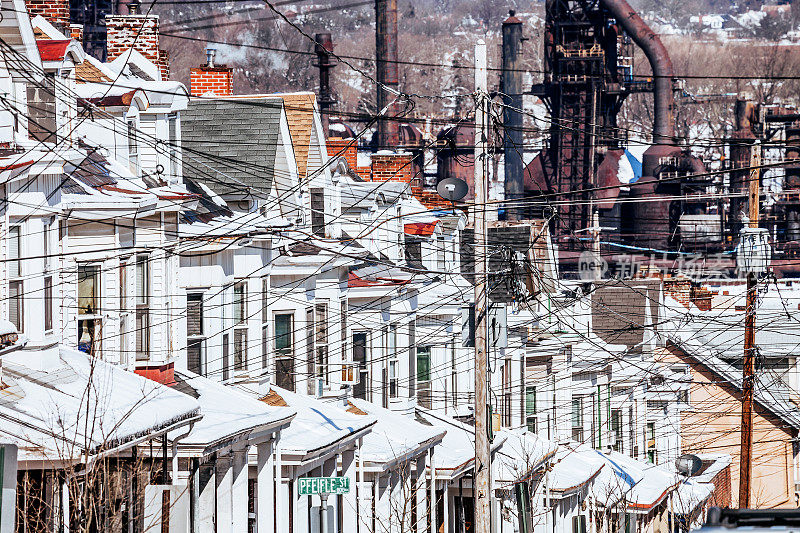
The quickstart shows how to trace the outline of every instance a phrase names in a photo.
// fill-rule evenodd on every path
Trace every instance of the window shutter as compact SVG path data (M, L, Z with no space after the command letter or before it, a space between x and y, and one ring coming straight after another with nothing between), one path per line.
M189 294L187 298L187 336L199 336L203 334L203 294Z
M13 226L9 228L9 243L8 258L11 260L8 265L9 273L9 277L20 277L20 268L19 261L15 261L20 257L20 226Z
M9 284L9 321L16 327L18 331L21 330L21 284L17 282L13 282Z

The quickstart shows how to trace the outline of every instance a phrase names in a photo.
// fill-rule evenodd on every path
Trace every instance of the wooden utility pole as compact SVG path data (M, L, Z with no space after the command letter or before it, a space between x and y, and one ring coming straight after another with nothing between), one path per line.
M757 284L756 272L750 270L747 275L746 311L745 322L743 375L742 396L741 447L739 485L739 508L750 508L752 464L753 420L754 369L755 355L755 328ZM748 189L749 228L759 228L761 145L756 142L751 146L750 171Z
M487 56L486 45L483 40L478 40L475 49L475 80L476 100L474 146L474 183L475 197L474 201L475 281L475 408L475 471L474 475L475 513L475 533L490 533L491 462L488 429L488 331L487 324L488 302L487 279L488 265L486 211L488 204L487 177L488 107L489 103L488 96Z

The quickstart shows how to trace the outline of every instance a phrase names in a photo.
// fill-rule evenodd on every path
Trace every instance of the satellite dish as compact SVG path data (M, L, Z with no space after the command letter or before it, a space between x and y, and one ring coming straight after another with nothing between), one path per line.
M675 464L678 473L687 477L690 477L698 473L702 467L702 461L698 456L691 454L685 454L680 456L676 459Z
M451 202L459 201L465 197L469 190L467 183L463 180L454 177L450 177L441 180L437 185L437 192L442 198Z

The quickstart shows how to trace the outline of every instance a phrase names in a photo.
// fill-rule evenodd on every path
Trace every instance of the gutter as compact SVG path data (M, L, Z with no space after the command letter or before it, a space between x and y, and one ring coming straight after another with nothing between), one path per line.
M241 440L249 440L259 434L264 434L271 435L279 431L290 424L297 414L293 413L281 419L258 426L244 429L216 440L203 448L202 453L204 457L208 456L223 449L228 447Z

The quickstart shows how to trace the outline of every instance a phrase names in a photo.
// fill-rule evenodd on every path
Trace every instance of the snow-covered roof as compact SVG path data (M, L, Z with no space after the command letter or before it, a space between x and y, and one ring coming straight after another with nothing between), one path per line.
M422 424L406 416L363 400L350 397L349 402L359 411L377 418L377 422L364 438L361 449L361 458L367 465L371 464L383 470L390 468L394 465L414 457L442 441L446 432L444 428Z
M153 433L183 425L199 416L199 403L189 396L127 371L120 367L69 348L55 346L47 349L25 349L3 356L3 380L6 385L0 392L0 438L18 444L22 459L71 460L83 452L96 453L109 450Z
M551 490L558 493L568 493L585 485L595 478L605 466L606 462L602 456L590 447L584 444L569 446L560 446L553 461L553 466L549 474L548 481Z
M342 211L350 209L368 209L376 204L389 205L395 203L410 186L405 183L393 181L375 182L358 182L346 176L340 176L340 187Z
M206 455L234 443L261 436L266 432L271 432L289 424L295 414L294 410L288 407L270 406L235 388L222 385L187 371L176 371L173 388L196 399L199 403L202 419L196 423L189 434L180 440L180 446L201 447Z
M625 494L624 498L628 509L645 513L661 502L680 481L680 477L675 473L670 471L663 467L642 462L617 452L612 451L604 454L608 465L625 473L633 479L640 478Z
M474 427L444 415L417 406L416 415L419 420L432 426L446 430L444 438L435 453L435 467L437 475L442 477L447 476L451 479L457 478L473 468L475 452L475 446ZM498 450L506 440L507 434L496 435L491 447L494 453Z
M512 483L525 478L541 467L546 460L554 455L558 448L557 444L523 428L512 430L508 429L502 430L496 435L506 438L496 453L492 463L494 479L500 482Z
M281 431L280 449L285 460L301 461L325 454L329 448L338 444L346 444L367 432L378 421L372 416L361 416L350 413L335 403L329 403L313 397L298 394L270 384L268 394L257 394L260 400L272 405L287 406L297 412L289 427Z

